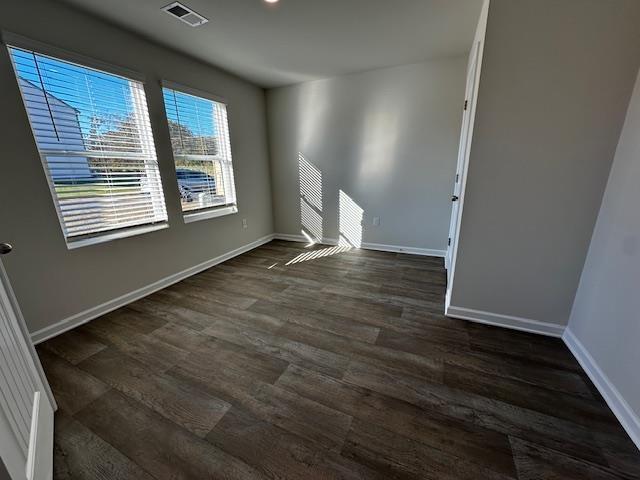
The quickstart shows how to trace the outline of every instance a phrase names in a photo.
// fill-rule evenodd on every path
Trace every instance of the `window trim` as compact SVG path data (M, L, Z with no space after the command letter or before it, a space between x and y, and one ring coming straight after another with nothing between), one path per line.
M225 98L194 88L175 82L164 79L160 81L160 87L178 91L186 94L194 96L199 97L219 103L224 104L227 108L229 105ZM228 110L227 113L228 116ZM166 117L166 111L165 114Z
M183 216L184 223L186 224L194 222L238 213L238 209L237 204L232 204L218 207L214 207L207 209L205 209L191 213L184 213Z
M145 98L147 97L147 84L142 73L119 66L108 63L80 54L7 31L0 29L0 46L8 50L14 48L29 51L58 60L74 64L78 66L99 71L103 73L120 77L126 80L141 83ZM56 212L64 241L68 250L74 250L81 247L99 244L162 230L169 228L169 217L166 205L166 194L163 189L162 195L167 218L165 220L113 229L80 236L75 238L67 236L50 173L45 162L46 155L40 149L29 117L29 124L34 143L38 151L38 155L41 161L48 186ZM150 131L152 137L156 160L159 166L156 141L152 125ZM24 101L20 87L17 72L13 71L21 99ZM147 106L147 114L151 125L151 115ZM158 171L161 186L163 179L162 174ZM24 105L25 114L29 116L29 112Z
M56 59L76 64L79 66L101 71L105 73L119 76L129 80L137 81L146 86L146 79L145 75L137 71L120 66L105 62L62 48L45 43L7 31L1 31L1 43L6 47L14 47L25 50L29 50Z
M104 234L100 234L66 242L68 250L74 250L82 247L109 242L114 240L127 238L166 229L170 227L168 221L131 227L127 227L117 230L108 231Z
M211 207L193 211L181 211L183 218L185 224L238 213L238 197L235 182L235 172L233 168L234 164L232 157L231 163L234 179L235 202L232 204ZM170 80L160 79L160 85L161 91L165 88L216 102L225 105L227 116L227 130L229 138L229 143L233 152L232 141L232 136L229 117L229 105L225 98L191 87ZM165 105L163 100L163 105L165 122L168 122L168 118ZM175 171L175 154L172 149L172 154ZM176 185L178 184L176 177Z

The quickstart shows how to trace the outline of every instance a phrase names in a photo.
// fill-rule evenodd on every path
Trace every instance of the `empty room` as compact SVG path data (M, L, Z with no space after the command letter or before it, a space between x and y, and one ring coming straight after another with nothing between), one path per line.
M200 0L0 0L0 478L10 480L320 479L537 480L640 480L640 192L640 2L634 0Z

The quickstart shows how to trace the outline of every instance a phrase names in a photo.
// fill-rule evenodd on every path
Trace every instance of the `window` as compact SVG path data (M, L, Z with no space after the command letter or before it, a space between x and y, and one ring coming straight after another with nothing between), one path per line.
M21 92L66 240L70 247L94 242L99 237L105 237L98 241L135 233L148 229L130 229L134 227L154 225L158 228L166 227L167 216L143 85L139 82L19 48L9 47Z
M182 210L185 214L185 220L210 217L237 212L236 200L226 107L224 103L170 88L165 85L163 91L165 107L168 122L176 169L178 187L181 199Z

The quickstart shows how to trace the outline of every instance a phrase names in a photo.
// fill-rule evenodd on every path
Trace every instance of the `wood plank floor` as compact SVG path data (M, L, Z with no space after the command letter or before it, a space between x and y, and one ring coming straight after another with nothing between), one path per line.
M442 259L360 250L345 251L320 245L305 249L302 244L274 241L40 345L38 351L58 402L55 438L55 478L60 479L475 479L640 479L640 455L584 373L560 340L449 319L442 315L445 277Z

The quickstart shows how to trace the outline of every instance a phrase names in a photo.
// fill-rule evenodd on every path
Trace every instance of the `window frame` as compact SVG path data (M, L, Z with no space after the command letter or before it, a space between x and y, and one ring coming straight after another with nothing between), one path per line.
M0 43L6 50L13 68L14 79L28 120L34 144L37 150L56 212L62 235L68 250L72 250L86 246L109 242L115 240L144 234L169 228L169 218L164 187L161 195L166 215L166 219L160 221L127 226L81 235L68 237L66 233L55 187L46 162L46 155L42 153L36 137L29 113L22 94L18 74L10 51L12 47L73 64L83 68L96 70L105 74L117 76L127 80L140 83L146 99L147 97L147 84L142 73L123 67L100 61L84 55L9 32L1 31ZM163 187L163 178L160 169L156 142L151 121L148 102L147 103L147 113L158 170L159 184Z
M167 89L225 105L227 121L226 127L229 139L229 144L231 160L232 185L234 192L234 198L235 202L231 204L207 207L190 211L186 211L182 210L182 203L179 208L185 224L213 218L221 217L238 213L238 203L233 156L232 139L232 135L230 125L229 104L225 98L196 88L190 87L180 83L169 80L161 79L160 84L163 100L164 115L167 128L169 128L169 118L167 114L163 89ZM173 145L171 144L171 150L172 154L174 171L176 178L175 186L178 193L178 197L180 197L178 180L176 170L177 166L175 160L176 155L173 150ZM170 144L171 138L169 133Z
M115 75L139 82L146 85L146 79L145 75L137 71L120 66L105 62L62 48L35 40L10 32L2 31L2 44L6 47L12 46L20 49L29 50L64 61L76 64L80 66L102 71L105 73Z

